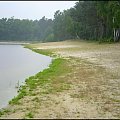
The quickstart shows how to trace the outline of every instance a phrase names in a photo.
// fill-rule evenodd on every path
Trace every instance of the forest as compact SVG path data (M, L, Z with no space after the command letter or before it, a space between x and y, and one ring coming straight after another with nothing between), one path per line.
M57 10L54 14L54 19L47 19L44 15L41 19L37 20L21 19L23 20L17 19L13 18L15 17L7 18L1 18L0 21L0 41L37 41L41 42L54 41L61 41L69 39L79 39L88 40L112 42L116 42L120 41L120 1L79 1L71 8L63 11Z

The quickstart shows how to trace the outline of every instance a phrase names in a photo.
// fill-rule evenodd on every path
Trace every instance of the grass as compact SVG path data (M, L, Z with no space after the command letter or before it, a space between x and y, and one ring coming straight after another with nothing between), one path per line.
M52 64L50 64L49 68L44 70L44 71L38 73L34 76L32 76L28 78L25 80L26 84L27 85L25 85L20 88L18 96L15 97L8 103L12 105L16 104L20 104L20 101L19 100L23 98L23 97L28 95L28 96L32 95L30 96L34 96L36 95L35 90L38 86L42 88L44 90L40 93L44 94L48 94L51 93L60 92L64 90L66 90L70 88L70 84L65 81L63 81L63 80L59 78L59 81L58 79L54 79L61 75L63 75L68 72L70 72L69 68L66 66L67 60L61 58L57 58L52 61ZM45 86L48 84L47 89Z
M10 110L6 109L2 109L0 112L0 117L6 113L10 112Z
M26 45L28 44L24 45L24 48L26 48L30 49L35 52L41 54L54 57L56 56L52 53L52 51L45 49L47 50L39 49L35 49L30 45Z
M9 104L20 104L19 99L20 99L27 95L26 92L24 85L20 91L19 89L19 93L18 96L14 97L10 102L9 100Z
M32 112L30 112L26 114L25 117L26 118L33 118L34 116Z

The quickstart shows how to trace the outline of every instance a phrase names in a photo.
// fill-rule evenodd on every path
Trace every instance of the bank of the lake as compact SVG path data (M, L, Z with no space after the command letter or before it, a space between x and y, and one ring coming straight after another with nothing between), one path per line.
M0 42L0 45L21 45L30 44L30 42L23 42L13 41L15 42L11 41L7 41L9 42Z
M28 108L27 109L27 114L24 114L23 118L32 118L33 116L33 112L31 112L31 110L34 111L41 103L39 98L40 96L43 97L49 94L60 92L64 90L66 90L70 88L70 83L67 81L60 80L60 78L58 79L53 79L56 78L62 75L64 76L66 73L70 72L69 66L67 66L67 60L66 60L62 58L54 58L52 62L49 67L41 72L38 73L34 76L32 76L26 79L25 81L25 85L24 85L20 87L18 96L17 96L10 101L9 102L9 106L6 108L2 110L1 109L0 115L3 116L7 114L9 115L10 114L15 112L17 108L16 107L20 105L20 109L24 109L21 107L30 107L29 105L25 105L25 104L29 103L25 101L25 98L27 98L27 100L30 100L32 105L34 106L34 109ZM38 53L43 54L43 52L36 50L33 49L27 46L25 47L28 48ZM48 52L49 51L44 51L44 55L48 55L52 56L52 53ZM19 113L18 115L14 118L19 118ZM36 102L38 102L38 105L36 105Z
M5 109L0 113L2 118L61 118L120 118L119 110L119 106L120 102L119 100L120 82L119 84L120 77L119 73L120 69L120 62L118 59L120 56L120 49L119 44L107 44L89 43L81 41L65 41L63 42L42 43L32 44L26 45L26 47L38 53L49 55L54 58L48 69L45 70L27 79L26 80L26 84L20 90L19 95L10 102L9 108Z
M0 109L7 106L9 101L10 100L19 93L17 93L19 86L20 86L24 84L26 78L35 74L44 69L48 67L52 60L53 59L47 56L43 55L42 55L32 51L29 49L27 49L20 45L15 45L8 44L4 45L0 45Z

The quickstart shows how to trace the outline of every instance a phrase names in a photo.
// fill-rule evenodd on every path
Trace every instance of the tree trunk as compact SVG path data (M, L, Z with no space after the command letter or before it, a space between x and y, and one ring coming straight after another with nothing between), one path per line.
M101 39L103 39L105 35L105 25L102 21L101 28Z
M116 32L115 28L113 28L114 38L114 43L116 40Z
M80 38L76 32L76 38L79 39L80 39Z
M118 42L120 39L120 29L115 29L114 27L114 42Z
M116 41L117 43L120 39L120 29L117 29L116 31L115 38L116 36Z
M94 32L94 38L96 41L97 37L97 29L95 27Z

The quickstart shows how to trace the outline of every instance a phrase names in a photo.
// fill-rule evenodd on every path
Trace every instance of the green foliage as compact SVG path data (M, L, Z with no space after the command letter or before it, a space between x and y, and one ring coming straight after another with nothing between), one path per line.
M100 31L101 35L100 35L102 39L106 38L110 39L111 37L113 40L113 28L118 29L120 28L120 21L119 23L120 19L120 2L118 1L106 1L98 2L97 0L96 8L97 6L97 11L99 18L101 21L100 20L101 25L101 29ZM114 18L114 23L113 21Z
M65 39L69 39L73 38L72 33L71 35L71 31L73 27L73 22L71 16L70 18L70 14L69 10L65 11L64 9L63 13L58 10L58 11L55 12L54 18L53 23L54 21L53 27L54 37L56 41L65 40Z
M118 1L80 1L75 3L77 4L72 8L71 8L66 11L60 12L61 11L56 11L54 18L54 29L54 33L56 40L62 40L74 38L88 40L94 40L102 42L112 42L113 40L113 27L117 29L119 29L120 27L120 2ZM113 24L113 17L115 18L115 22Z
M54 38L54 34L52 33L53 34L49 34L45 39L45 41L50 42L55 41Z
M22 20L18 19L14 19L14 17L8 18L10 19L4 18L0 19L0 40L6 40L35 41L47 42L47 41L51 42L52 41L59 41L69 39L75 39L92 40L101 41L107 40L112 38L113 40L113 28L119 31L120 27L120 2L118 1L78 1L80 2L76 2L75 6L62 12L58 9L54 14L54 20L45 18L45 16L43 17L39 20L32 20L24 19ZM113 19L114 17L114 21L113 23Z
M44 17L39 20L33 20L35 21L26 19L21 20L19 19L14 19L14 17L10 18L4 18L0 19L0 40L11 41L29 41L38 40L43 41L49 34L53 34L53 21L50 19L48 19Z

